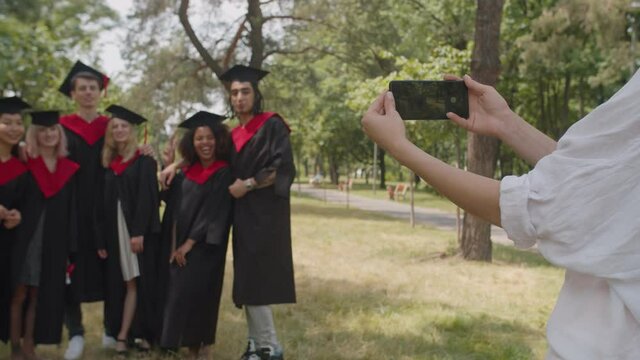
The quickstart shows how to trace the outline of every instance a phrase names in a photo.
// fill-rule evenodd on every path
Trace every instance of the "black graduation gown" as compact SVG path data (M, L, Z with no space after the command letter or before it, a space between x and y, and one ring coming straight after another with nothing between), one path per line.
M179 268L175 263L170 265L163 324L163 328L160 346L164 348L172 348L209 345L215 342L218 314L224 276L225 261L233 204L228 189L233 180L229 167L220 168L203 183L199 184L178 173L166 202L173 206L166 208L163 222L172 221L164 229L171 231L175 227L176 248L180 246L188 239L194 239L196 243L186 257L187 265ZM163 234L164 238L171 238L170 234Z
M248 192L245 196L235 201L233 237L234 271L233 300L236 305L264 305L296 302L290 226L290 187L295 176L295 169L289 136L289 129L281 118L276 115L267 120L241 149L232 153L232 169L235 178L244 179L254 177L259 183L274 171L276 175L274 185Z
M63 185L45 196L44 184L37 181L32 168L27 180L26 191L22 207L22 221L13 247L11 260L13 289L20 284L20 275L23 269L28 246L33 239L40 217L44 214L42 233L42 252L40 277L36 310L34 339L37 344L60 344L63 326L63 313L65 297L65 280L68 260L71 253L75 250L77 242L76 224L75 179L76 170L66 170L69 175ZM69 169L75 169L78 165L67 160L69 165ZM59 159L58 167L62 166L61 162L67 159ZM51 184L48 178L45 183ZM41 166L45 166L42 161Z
M106 327L118 332L121 327L126 289L121 270L117 215L118 211L117 204L119 199L130 237L144 235L143 252L137 255L141 275L137 279L137 303L134 321L130 333L131 338L138 337L152 341L156 338L158 317L155 294L158 254L158 238L160 230L159 211L159 192L156 174L157 170L156 162L150 157L142 155L132 160L119 175L111 168L106 170L103 198L103 206L99 206L96 217L99 225L100 234L96 236L97 249L107 249L108 255L106 260L105 319Z
M0 340L4 342L8 342L9 332L9 321L11 288L11 246L20 226L11 230L7 229L0 222ZM21 202L26 186L28 176L26 167L15 158L12 158L5 162L0 162L0 204L9 210L14 209L21 211Z
M95 119L90 131L83 132L68 125L82 120L75 114L61 117L60 122L65 130L68 143L69 158L81 166L76 176L78 222L78 245L77 254L74 259L75 267L71 279L70 294L75 301L84 302L104 301L104 262L98 257L95 245L95 236L96 222L94 218L96 204L101 200L104 181L104 169L101 165L101 153L104 141L104 131L108 117L102 116ZM89 134L83 137L80 133Z

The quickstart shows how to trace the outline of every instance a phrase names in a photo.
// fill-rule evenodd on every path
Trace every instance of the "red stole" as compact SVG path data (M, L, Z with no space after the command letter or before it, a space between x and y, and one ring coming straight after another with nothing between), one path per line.
M4 185L27 171L27 167L20 161L16 157L12 157L5 162L0 162L0 186Z
M203 168L203 167L199 160L189 167L185 167L183 170L185 177L200 185L204 184L207 180L219 170L229 165L226 161L218 160L209 165L207 168Z
M240 125L234 128L231 133L233 142L238 153L244 146L258 131L265 123L269 119L274 116L279 114L272 112L264 112L254 116L251 120L244 125L245 126ZM289 127L283 119L283 122L287 127L290 131Z
M109 166L112 171L118 176L120 176L136 159L140 156L140 152L136 151L133 157L129 160L125 162L121 161L123 160L122 156L119 155L115 157L112 161Z
M27 166L36 181L39 188L47 199L58 193L71 178L75 172L79 169L79 165L72 161L66 158L58 158L55 172L50 172L41 156L37 158L28 160Z
M71 114L60 117L60 124L83 138L86 143L90 145L93 145L105 135L107 125L109 118L103 115L98 116L98 117L89 123L76 114Z

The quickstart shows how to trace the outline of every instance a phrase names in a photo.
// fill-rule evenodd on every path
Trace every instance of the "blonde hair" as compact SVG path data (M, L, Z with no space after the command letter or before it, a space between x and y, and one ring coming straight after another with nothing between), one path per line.
M116 143L113 138L113 118L108 122L107 126L102 154L102 164L106 169L110 164L119 154ZM123 160L127 160L133 157L138 147L137 134L137 130L135 126L129 123L131 130L130 135L124 148ZM118 119L124 121L124 120Z
M40 132L48 128L40 125L31 124L27 130L26 137L27 151L30 157L35 158L41 155L40 152L40 145L38 144L37 135ZM59 140L57 146L56 144L55 153L58 158L65 157L68 155L67 146L67 139L64 130L60 124L53 125L57 131L59 135Z

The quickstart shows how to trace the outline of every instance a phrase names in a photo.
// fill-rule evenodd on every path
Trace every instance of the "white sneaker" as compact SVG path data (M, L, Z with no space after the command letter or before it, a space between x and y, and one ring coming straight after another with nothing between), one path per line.
M116 345L116 340L114 337L106 335L106 333L103 333L102 338L102 347L106 349L114 349Z
M79 359L82 355L84 347L84 338L80 335L76 335L69 340L68 347L64 355L64 360L75 360Z

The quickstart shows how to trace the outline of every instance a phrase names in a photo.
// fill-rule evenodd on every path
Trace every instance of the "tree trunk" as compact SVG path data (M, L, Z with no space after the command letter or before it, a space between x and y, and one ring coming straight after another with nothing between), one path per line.
M385 177L386 175L385 156L385 152L383 149L379 148L378 158L379 162L379 167L380 177L379 188L384 190L386 187Z
M475 42L471 65L471 72L473 77L482 83L494 86L497 81L500 69L499 50L500 25L502 16L503 0L478 0L477 5L475 35ZM465 213L463 224L463 230L460 247L464 258L470 260L492 261L492 245L490 235L490 224L471 214ZM489 177L494 176L499 143L497 139L468 133L468 170L481 175Z
M331 153L329 156L329 172L331 181L334 185L338 185L339 179L338 165L335 158Z

